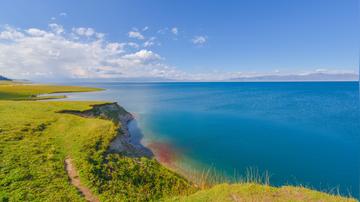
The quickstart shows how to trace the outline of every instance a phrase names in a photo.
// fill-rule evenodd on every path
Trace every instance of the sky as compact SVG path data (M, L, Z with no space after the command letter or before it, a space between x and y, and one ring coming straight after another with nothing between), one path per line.
M357 0L234 0L223 1L209 0L188 1L176 0L141 0L76 1L64 0L43 1L39 0L0 0L0 75L21 79L84 79L158 78L178 80L223 80L240 77L270 75L324 73L357 73L359 64L359 13Z

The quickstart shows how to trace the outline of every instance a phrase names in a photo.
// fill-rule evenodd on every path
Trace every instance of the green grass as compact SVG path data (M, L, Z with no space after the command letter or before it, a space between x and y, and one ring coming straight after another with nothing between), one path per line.
M163 197L189 193L194 189L187 180L162 166L156 160L143 158L131 158L116 154L108 154L107 149L110 142L116 135L119 126L111 121L98 118L86 118L75 115L57 112L64 110L75 110L82 111L90 109L91 105L104 103L96 102L72 102L64 101L60 102L14 101L4 101L0 102L0 201L84 201L83 197L78 193L75 187L71 185L64 167L64 161L66 157L71 157L79 173L81 180L103 201L142 201L157 200ZM40 90L36 88L35 92L43 91L43 86ZM34 94L31 90L27 89L28 94ZM75 90L67 87L67 90ZM51 88L57 90L62 88Z
M224 184L200 187L201 191L194 193L197 189L192 183L161 165L155 159L139 158L131 158L115 153L111 154L107 152L108 145L116 135L120 126L109 120L97 118L87 118L59 112L65 110L85 111L92 108L92 105L103 104L102 102L77 102L71 101L39 102L31 100L36 96L43 93L91 91L100 89L80 87L18 84L11 82L0 83L0 201L84 201L83 197L69 181L67 174L64 168L64 160L68 157L72 158L82 182L87 186L103 201L255 201L298 201L302 200L311 201L356 201L299 187L282 187L278 188L265 185L260 185L261 181L259 175L252 173L248 175L243 183L230 185ZM206 171L199 181L206 181L211 177Z
M220 201L224 202L245 201L249 202L258 201L269 201L286 202L290 201L295 202L312 201L316 202L320 201L333 202L355 202L355 199L346 198L336 195L330 195L322 192L316 191L301 187L286 186L280 187L274 187L266 185L262 185L253 183L242 183L238 184L223 184L217 185L212 188L204 190L199 191L189 196L177 197L168 200L166 201L188 202L197 201L216 202Z
M69 184L63 163L64 159L69 153L64 146L60 144L63 138L71 136L77 137L78 127L86 129L87 126L94 125L93 127L106 131L111 125L101 120L94 120L90 121L64 115L56 115L56 111L63 108L83 109L87 109L89 104L95 103L41 103L29 101L25 102L4 101L0 101L0 197L4 200L8 199L11 201L30 201L42 199L44 200L63 201L67 200L82 201L82 197L78 194L75 188ZM85 130L81 134L91 134L91 131ZM77 126L69 130L70 126ZM71 144L75 143L70 140Z
M48 99L52 99L61 98L58 96L48 96L38 97L38 95L43 94L60 93L79 92L83 92L98 91L103 89L86 87L70 86L65 86L45 85L25 83L20 83L8 81L2 81L0 84L0 100L31 100Z
M353 202L358 201L353 198L341 196L337 189L318 191L300 185L294 186L289 186L275 187L270 185L270 176L268 172L261 172L256 168L247 168L244 174L234 173L234 176L229 176L215 170L215 169L211 167L203 170L201 172L194 170L190 172L181 172L189 179L195 183L197 187L201 190L191 195L183 196L179 196L165 199L165 201L180 202L186 202L197 201L201 202L234 201L279 201L283 202L292 201L312 201L316 202L321 201L346 202ZM229 182L233 182L230 185Z

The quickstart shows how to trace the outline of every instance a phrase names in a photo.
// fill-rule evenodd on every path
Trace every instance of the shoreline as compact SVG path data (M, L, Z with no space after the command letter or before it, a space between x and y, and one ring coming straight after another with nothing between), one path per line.
M160 164L172 171L181 175L187 179L195 183L193 179L196 172L196 176L200 176L202 172L198 171L194 171L190 172L190 169L186 169L178 165L177 162L182 158L177 151L175 151L170 143L163 142L150 140L149 142L145 143L143 142L145 135L139 127L137 123L137 119L138 115L133 115L133 113L129 112L117 103L115 101L114 105L115 104L124 109L128 115L124 116L125 117L118 120L121 125L122 133L118 133L116 137L111 142L109 147L109 151L116 152L123 152L126 150L131 153L135 153L141 155L129 155L135 157L139 157L144 156L149 158L153 158Z
M128 125L122 129L126 130L127 138L127 143L131 144L135 147L138 146L150 150L153 154L148 158L153 158L160 164L170 170L180 175L191 182L197 187L208 187L212 186L215 182L210 182L211 175L214 169L210 167L201 169L185 160L187 158L182 155L180 151L176 150L169 142L152 140L145 143L143 142L145 135L138 126L136 118L139 115L134 115L129 112L127 113L131 114L131 119L127 120L124 120L123 124L125 123ZM117 140L123 138L121 134L118 134L116 138L112 141L110 145L119 144ZM135 122L135 127L131 126ZM133 143L134 137L136 144Z
M164 142L156 141L150 141L144 144L144 139L145 135L139 127L137 121L136 116L131 113L127 111L129 115L123 119L120 119L121 129L123 132L123 134L118 134L114 140L110 144L110 150L115 150L119 151L119 146L125 142L135 148L141 152L145 149L151 151L151 155L147 155L147 157L154 158L161 164L168 168L175 169L174 163L178 157L177 153L172 149L170 144ZM116 103L119 107L123 108L123 107Z

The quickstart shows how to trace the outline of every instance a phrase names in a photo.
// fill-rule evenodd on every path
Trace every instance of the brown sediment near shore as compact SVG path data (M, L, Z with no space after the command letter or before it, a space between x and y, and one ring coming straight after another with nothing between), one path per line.
M152 141L144 145L148 148L153 152L155 157L158 162L167 168L191 181L196 187L203 188L207 188L211 187L216 184L222 182L226 178L222 178L222 176L217 174L213 167L206 167L205 165L201 165L200 163L186 158L181 150L175 148L171 143L163 141Z
M198 187L207 187L212 184L208 180L211 169L204 170L198 169L188 164L185 160L185 158L180 150L174 148L173 144L166 142L154 141L147 144L146 143L146 147L150 149L154 154L155 157L158 162L167 168L181 175L193 183Z
M174 166L174 162L178 159L179 156L177 152L173 149L171 144L163 142L157 142L153 141L155 142L150 142L150 143L146 145L150 150L152 150L155 155L155 158L161 163L171 167Z

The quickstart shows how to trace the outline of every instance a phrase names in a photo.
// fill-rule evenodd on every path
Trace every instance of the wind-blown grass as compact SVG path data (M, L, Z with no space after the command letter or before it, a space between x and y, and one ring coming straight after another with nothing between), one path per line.
M354 202L358 200L351 198L350 193L347 198L339 194L339 190L334 189L330 189L318 191L312 190L311 188L300 185L289 185L278 187L270 186L270 175L268 171L261 172L259 169L252 167L247 168L243 174L240 174L234 171L234 176L229 176L224 172L220 172L212 167L205 168L200 171L196 170L190 171L179 171L190 179L201 190L189 196L180 196L172 198L168 198L164 201L207 201L205 202L214 201L214 202L221 201L285 201L283 202L292 201L331 201L335 202L339 201Z
M248 202L259 201L269 201L286 202L290 201L294 202L315 201L337 202L341 201L348 202L354 202L357 200L349 198L345 198L337 195L331 195L321 192L308 189L307 188L290 186L274 187L267 185L263 185L255 183L245 183L231 184L223 183L225 184L220 184L213 187L212 188L199 191L189 196L177 197L167 200L170 201L191 202L193 201L216 202L220 201L225 202L244 201Z

